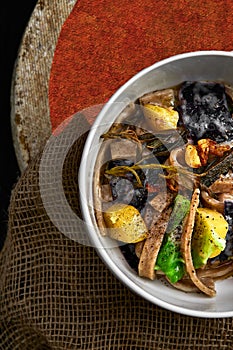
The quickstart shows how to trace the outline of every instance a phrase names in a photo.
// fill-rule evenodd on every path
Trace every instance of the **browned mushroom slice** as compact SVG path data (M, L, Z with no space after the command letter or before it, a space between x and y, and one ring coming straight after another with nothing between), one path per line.
M209 277L202 277L198 276L200 280L203 284L204 285L211 290L214 290L215 292L215 285L213 276ZM216 295L216 292L215 293Z
M119 115L115 121L111 126L107 132L107 134L120 133L126 127L122 124L128 119L135 113L136 107L134 103L132 102L130 102L122 111ZM106 133L101 136L105 138Z
M161 90L149 93L146 94L139 99L140 100L140 104L144 105L150 103L155 104L160 106L169 108L174 106L175 97L173 89L163 89L165 90Z
M229 277L233 276L233 259L231 259L223 262L221 262L217 261L211 264L206 265L204 268L199 269L197 273L200 278L204 278L211 277L216 281L217 280L225 279Z
M215 296L216 292L212 284L207 286L198 276L194 267L192 259L191 250L191 246L192 234L194 226L196 211L199 204L199 200L200 192L199 188L195 188L191 201L190 211L188 217L187 215L186 221L184 227L185 227L181 238L181 249L185 263L187 272L189 276L192 281L197 287L197 288L205 294L211 297Z
M106 235L106 226L103 217L103 206L104 200L102 191L101 176L101 169L103 165L106 161L110 159L109 151L109 146L112 140L106 140L101 144L100 148L95 165L94 175L93 182L93 190L94 198L95 214L98 226L100 231L102 235Z
M151 203L146 203L145 207L144 208L142 213L141 214L148 230L149 230L154 223L159 217L161 213L153 207L149 204Z
M221 213L225 212L224 211L224 202L217 199L216 199L210 195L207 191L203 190L201 192L201 199L204 206L211 209L215 210Z
M191 279L186 276L177 282L172 284L168 279L167 279L169 283L177 289L186 292L200 292L200 289L195 285ZM210 288L214 288L214 282L213 278L209 277L200 277L202 283L203 283Z
M167 279L170 284L177 289L186 292L197 292L200 290L194 284L191 279L187 278L184 278L175 283L172 283Z
M111 155L111 159L113 160L121 158L123 154L124 158L132 160L135 163L137 160L137 155L140 144L131 140L125 139L119 139L115 140L112 140L110 146Z
M223 176L223 175L213 183L208 189L203 187L202 191L201 192L201 199L204 206L215 210L221 213L224 213L224 201L227 200L233 200L233 180L232 176L227 176L229 175Z
M224 213L224 202L227 200L233 200L233 180L232 173L229 173L224 176L225 175L221 175L214 183L213 182L209 188L203 188L201 192L201 196L202 202L206 207L219 211L220 213Z
M159 192L154 198L150 200L150 204L154 209L155 210L160 213L168 207L169 207L174 199L175 196L174 193L172 193L168 191L164 192Z
M176 182L182 187L192 190L195 184L195 176L194 172L192 175L192 171L190 168L190 176L183 174L178 170L181 168L188 169L187 165L185 161L185 146L180 146L171 150L168 162L167 163L177 168L177 174L175 177Z
M101 192L100 190L101 197L104 202L109 202L113 201L113 199L110 185L108 184L104 184L102 185L101 186Z
M233 201L233 193L222 193L218 195L218 199L220 203L224 203L226 201Z
M155 279L155 271L154 269L157 258L166 230L169 219L171 214L172 208L168 208L162 212L161 216L153 226L149 232L149 236L145 241L141 254L139 264L138 266L139 276L148 278L152 280Z
M130 102L123 110L117 118L116 122L118 123L122 123L128 119L128 118L132 116L136 109L135 107L136 107L134 103L135 102Z
M214 193L231 193L233 190L233 177L227 176L223 176L223 175L218 179L210 186L210 190Z
M146 240L135 243L135 253L138 258L140 258L143 248L145 241Z

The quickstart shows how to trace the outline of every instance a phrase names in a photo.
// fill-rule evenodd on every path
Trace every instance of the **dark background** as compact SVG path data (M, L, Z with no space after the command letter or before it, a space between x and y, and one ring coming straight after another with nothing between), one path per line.
M1 2L0 8L0 93L0 118L1 123L0 128L0 249L1 249L7 232L8 210L11 192L20 175L16 159L12 142L10 118L10 113L11 109L10 102L10 94L13 70L23 35L31 15L37 2L34 0L25 0L15 1L5 0Z

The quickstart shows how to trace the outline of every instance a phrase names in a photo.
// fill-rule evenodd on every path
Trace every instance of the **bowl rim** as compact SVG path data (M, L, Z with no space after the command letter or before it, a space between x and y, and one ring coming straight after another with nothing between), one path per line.
M87 201L80 200L81 211L83 216L83 219L89 228L87 229L90 240L93 244L99 256L118 280L119 280L133 292L150 302L163 308L177 313L193 317L210 318L218 318L233 317L233 307L231 311L206 311L189 309L180 306L174 305L162 300L157 297L152 295L135 284L129 277L125 275L111 258L110 258L106 248L97 248L100 241L100 238L96 234L91 217ZM82 193L86 194L86 182L87 178L84 171L81 169L87 169L87 161L88 155L96 129L96 128L103 117L114 102L123 91L142 76L152 70L171 62L190 57L209 56L224 56L233 58L233 51L208 50L204 50L202 51L194 51L178 54L161 60L141 70L128 80L114 93L103 107L91 127L85 143L81 159L78 177L79 188L82 188Z

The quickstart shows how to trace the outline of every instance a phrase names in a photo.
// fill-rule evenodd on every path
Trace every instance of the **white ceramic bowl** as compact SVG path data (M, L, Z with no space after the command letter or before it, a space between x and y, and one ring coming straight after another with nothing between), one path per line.
M198 52L192 52L174 56L156 63L138 73L122 86L112 97L99 114L88 136L84 149L81 163L79 176L80 200L82 209L83 217L87 225L89 236L92 244L96 249L99 255L107 266L115 275L118 279L136 293L151 302L169 310L191 316L210 318L229 317L233 317L233 278L222 281L216 282L216 297L210 298L198 293L185 293L164 284L158 280L152 281L140 278L133 269L131 269L117 246L112 246L111 240L101 236L95 220L93 201L93 176L94 166L100 143L100 135L109 129L109 127L115 120L120 113L130 101L134 101L139 97L148 92L173 86L188 80L203 80L222 81L233 86L233 54L229 52L217 51L202 51Z

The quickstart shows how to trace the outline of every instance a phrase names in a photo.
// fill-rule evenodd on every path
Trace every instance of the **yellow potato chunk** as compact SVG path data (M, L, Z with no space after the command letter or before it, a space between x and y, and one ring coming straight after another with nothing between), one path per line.
M103 213L104 219L106 226L109 230L108 229L108 234L111 238L127 243L135 243L144 240L148 234L147 229L145 223L138 210L134 207L130 205L123 204L115 204L111 206L108 210Z
M228 229L228 224L222 214L214 210L206 208L198 208L196 214L195 220L194 233L192 239L192 253L194 265L197 269L198 268L206 264L206 263L209 258L213 258L219 255L222 250L224 250L226 244L226 240L225 240Z
M166 108L159 106L151 104L145 104L143 108L143 112L149 126L155 131L167 130L172 129L176 129L179 117L179 113L171 108Z
M202 166L200 158L198 154L198 152L196 146L191 144L189 144L186 146L185 155L185 161L188 166L194 168L198 168Z

